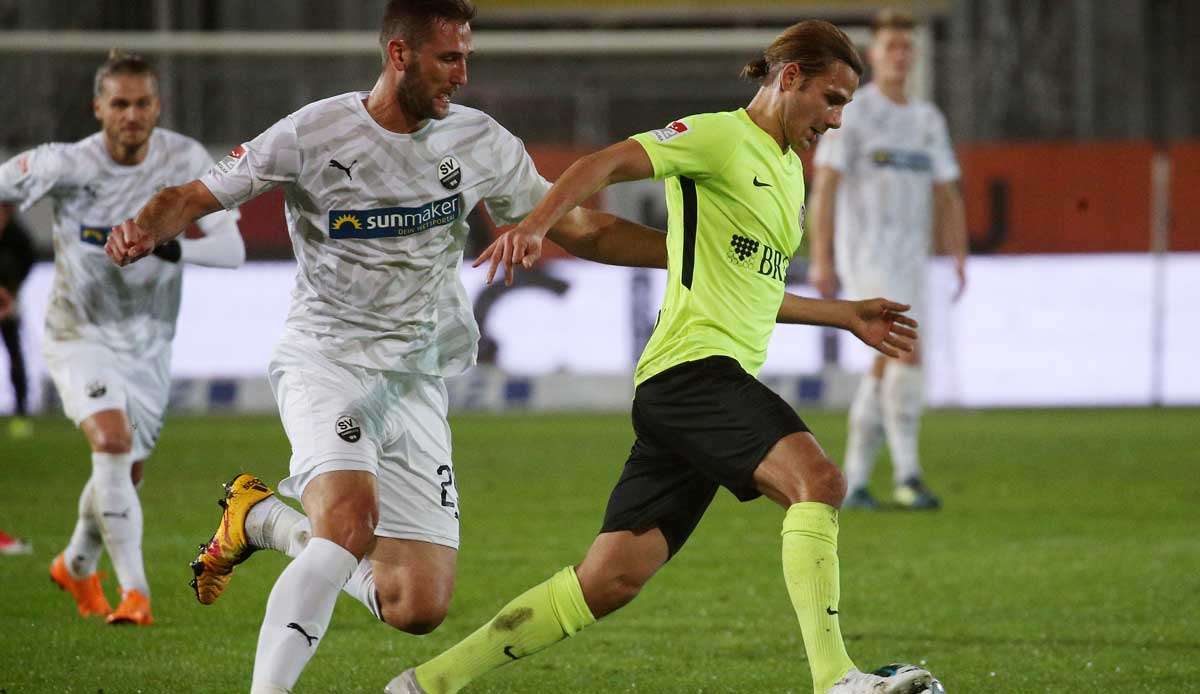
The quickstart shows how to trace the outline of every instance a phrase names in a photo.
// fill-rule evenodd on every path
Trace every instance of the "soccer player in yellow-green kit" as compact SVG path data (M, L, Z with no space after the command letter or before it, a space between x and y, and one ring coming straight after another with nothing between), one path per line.
M495 241L476 263L490 261L489 281L504 263L508 282L517 263L527 267L539 256L542 239L555 221L608 183L649 178L665 179L669 209L667 287L658 322L638 364L632 417L637 439L609 501L601 531L580 564L562 570L506 605L494 619L445 653L396 677L385 690L394 694L443 694L457 691L482 674L554 644L629 603L658 569L680 550L722 485L744 502L764 495L787 509L782 528L782 570L800 626L817 694L915 694L931 687L932 674L915 666L893 665L870 674L859 671L846 653L839 625L838 508L845 496L845 480L793 409L754 377L763 363L775 322L834 326L846 329L890 357L911 349L915 322L902 314L909 307L882 299L854 302L806 299L785 293L785 270L801 244L804 191L802 163L794 150L810 148L824 130L840 126L842 107L851 100L864 67L845 34L827 22L803 21L787 29L742 74L763 84L747 109L685 117L663 129L640 134L576 162L521 224Z

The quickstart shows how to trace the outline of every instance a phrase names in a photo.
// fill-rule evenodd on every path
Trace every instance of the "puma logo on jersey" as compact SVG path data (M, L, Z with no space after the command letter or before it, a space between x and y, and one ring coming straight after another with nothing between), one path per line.
M347 175L348 179L353 180L351 169L357 164L357 160L352 161L348 166L343 165L335 159L331 159L329 162L329 167L338 169L342 171Z

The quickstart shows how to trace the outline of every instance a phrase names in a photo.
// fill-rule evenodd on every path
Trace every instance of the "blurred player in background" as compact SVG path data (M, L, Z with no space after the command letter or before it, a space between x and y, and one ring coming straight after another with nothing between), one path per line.
M744 502L764 496L786 509L782 521L782 570L798 621L815 694L917 694L930 686L931 674L916 666L892 666L874 673L861 672L847 654L839 621L838 509L845 495L844 479L792 407L756 379L776 323L836 326L893 358L911 347L915 323L901 314L907 307L881 298L854 302L802 298L785 293L786 268L801 244L804 197L803 167L797 152L812 147L821 134L840 125L842 110L857 88L863 65L846 34L825 21L805 21L788 28L742 74L762 85L748 107L736 111L689 116L658 130L639 134L573 163L525 221L499 238L476 261L491 260L490 278L502 262L511 281L513 268L537 260L546 231L590 195L613 183L653 178L667 181L669 266L666 290L656 327L637 365L632 415L636 439L608 503L600 532L578 565L566 567L505 605L493 620L441 655L396 677L385 690L392 694L453 694L486 673L563 641L631 602L658 571L683 547L722 486Z
M451 104L452 95L466 83L474 6L467 0L395 0L387 5L380 35L383 68L371 92L351 92L306 105L241 146L200 179L160 193L108 239L108 252L120 264L133 262L204 214L235 207L277 186L286 190L287 221L299 269L286 329L269 365L269 376L292 451L289 477L279 484L281 493L301 500L307 517L282 502L257 478L243 473L227 485L222 523L193 566L197 598L206 604L218 599L234 567L257 549L272 548L294 557L272 588L259 636L251 691L289 692L326 633L338 593L344 589L390 626L415 634L429 633L445 619L455 581L460 515L452 458L444 378L465 371L475 360L479 331L458 273L469 228L466 216L481 200L500 224L521 220L549 190L520 141L483 112ZM615 264L663 267L667 259L661 233L599 212L579 210L557 224L552 238L578 256Z
M23 555L32 553L32 545L29 541L9 535L6 531L0 530L0 556L4 556Z
M14 395L14 411L9 423L9 435L13 438L27 438L33 434L33 424L28 418L28 379L20 335L20 317L18 309L17 296L21 285L29 273L35 261L35 254L32 242L23 226L16 219L11 205L0 204L0 332L9 360L9 376Z
M245 258L235 214L215 215L201 225L205 238L167 243L155 249L153 261L129 268L114 267L103 251L110 229L136 212L158 189L190 180L208 169L213 162L199 142L156 126L160 112L156 72L141 56L114 50L95 73L93 109L102 131L78 142L46 144L22 153L0 166L0 201L14 201L26 208L45 196L53 201L55 277L46 317L44 355L67 415L81 428L91 448L91 475L79 499L77 524L67 548L51 563L51 578L74 597L81 616L104 615L109 623L152 624L149 589L142 558L143 518L137 492L143 465L158 438L168 397L171 344L179 308L183 262L219 267L237 267ZM107 548L120 584L122 599L115 611L110 608L95 570L102 550Z
M955 301L965 288L967 244L964 208L958 185L959 171L942 113L933 104L907 96L905 90L913 62L912 16L888 10L876 16L868 55L874 79L860 91L854 103L846 109L843 127L822 140L817 150L812 212L810 282L826 298L836 295L839 278L849 299L881 295L913 305L912 314L921 321L926 318L925 288L932 229L937 229L937 246L953 256L958 283ZM937 509L941 502L924 483L918 457L918 431L924 404L923 356L919 348L895 359L876 355L872 368L863 378L850 408L845 466L848 488L845 508L878 508L868 486L877 454L886 438L894 467L894 501L911 509Z

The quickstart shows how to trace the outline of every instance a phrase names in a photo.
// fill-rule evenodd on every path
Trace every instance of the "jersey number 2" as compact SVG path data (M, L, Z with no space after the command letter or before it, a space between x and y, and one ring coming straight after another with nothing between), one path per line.
M437 473L439 477L445 476L441 483L441 505L445 507L454 508L456 507L455 501L450 500L449 493L449 488L453 486L453 477L452 468L448 465L442 465L437 468Z

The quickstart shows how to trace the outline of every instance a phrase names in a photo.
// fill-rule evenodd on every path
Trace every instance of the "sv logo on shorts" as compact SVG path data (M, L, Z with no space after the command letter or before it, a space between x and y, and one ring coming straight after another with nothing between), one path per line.
M335 431L340 438L345 441L351 443L357 442L361 437L361 430L358 424L354 418L348 415L342 415L337 420L335 424Z
M98 398L104 396L107 391L106 385L104 383L97 381L86 384L85 388L87 395L91 398Z

